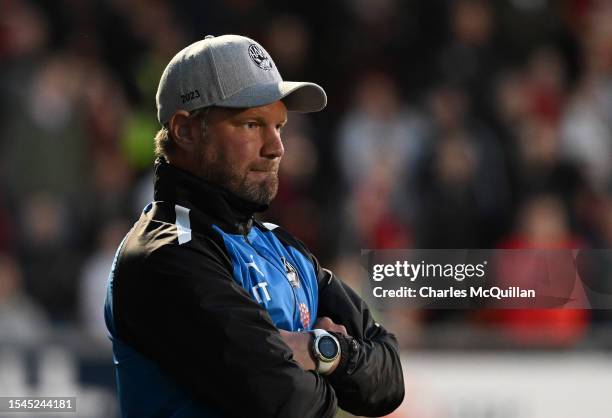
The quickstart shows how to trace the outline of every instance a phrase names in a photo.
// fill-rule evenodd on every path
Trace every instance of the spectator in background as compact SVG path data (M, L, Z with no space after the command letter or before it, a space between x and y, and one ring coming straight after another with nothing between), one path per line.
M446 46L440 52L438 56L438 73L440 78L458 86L469 94L469 98L476 113L480 115L489 115L488 92L491 88L492 76L500 66L500 52L493 41L493 29L496 25L494 10L491 2L480 0L459 0L449 4L449 26L451 33L451 38Z
M497 131L504 133L504 140L510 142L514 136L518 135L518 130L525 119L527 119L531 110L531 98L529 86L530 85L528 77L523 69L517 68L509 68L498 74L497 80L494 91L494 106L496 113ZM511 153L510 159L514 157Z
M491 245L503 229L508 215L509 187L503 153L497 138L484 122L472 114L469 99L461 88L450 85L441 85L432 91L429 98L428 143L427 151L419 164L418 187L419 207L416 237L416 246L420 248L474 248Z
M121 241L129 229L127 221L119 218L106 222L101 229L98 238L98 246L85 262L80 274L78 299L79 309L79 321L85 333L101 343L110 344L104 318L104 312L100 307L104 303L109 272L109 267L112 263L115 254L117 243Z
M582 309L518 309L481 312L477 315L487 323L499 327L508 340L524 346L570 347L580 341L587 329L590 312ZM499 243L499 249L573 249L583 247L584 241L572 232L567 214L567 208L557 196L549 194L536 194L525 201L518 214L515 231ZM526 263L513 263L504 266L510 270L500 277L509 277L512 283L517 283L517 276L533 285L537 285L536 272L526 271L519 273ZM562 283L548 283L552 292L558 291ZM582 288L577 281L575 291L582 292ZM561 280L553 275L549 280ZM573 264L570 272L574 275ZM508 285L502 282L500 286ZM575 297L575 292L570 297Z
M519 135L516 139L519 153L517 160L519 171L519 189L521 193L519 197L527 197L535 193L552 193L561 199L567 214L575 214L574 207L578 193L582 191L586 186L580 172L575 165L563 158L559 150L559 133L557 125L543 118L531 117L523 123ZM568 221L575 225L576 219L570 216Z
M566 101L566 69L558 50L549 46L536 48L529 57L526 65L506 70L498 75L493 101L495 105L495 127L501 136L512 194L515 198L509 204L511 212L517 212L521 197L538 190L553 189L564 194L566 204L571 206L573 197L581 185L579 176L573 171L574 167L559 155L557 126Z
M134 172L127 162L124 156L118 149L95 153L91 162L91 178L93 183L90 187L90 200L82 204L87 208L85 212L90 219L96 219L89 224L95 224L119 217L132 215L134 213L130 196L133 186L133 180Z
M341 171L350 191L355 189L382 160L391 172L398 178L409 178L415 162L421 156L423 145L424 122L422 117L403 103L397 92L397 85L388 74L377 72L366 73L356 84L355 104L347 113L340 124L338 152Z
M482 221L477 209L477 192L474 186L476 176L477 154L473 146L464 135L451 133L437 141L431 161L427 164L429 172L426 185L422 186L422 203L417 232L417 248L473 248L481 242L484 234Z
M85 63L89 82L84 90L83 117L87 132L88 139L86 156L88 161L87 198L78 203L78 212L83 228L84 243L90 248L94 249L98 246L94 239L100 233L99 228L107 221L121 217L125 217L138 213L142 208L134 210L131 194L138 167L136 153L125 140L130 109L124 92L101 64L95 61Z
M0 341L16 344L34 344L44 341L50 334L50 325L42 309L23 291L21 273L18 263L13 257L6 253L0 253Z
M76 279L80 261L80 253L74 245L75 236L78 232L78 225L70 224L73 220L65 203L56 196L45 193L30 195L21 205L18 235L20 239L19 246L19 260L23 268L23 276L25 289L46 311L52 320L70 322L74 320L76 284Z
M400 11L401 1L395 0L351 0L346 3L354 21L353 26L356 30L353 34L356 38L353 48L361 49L367 55L375 55L380 53L380 49L389 51L389 47L400 40L403 31Z
M526 199L518 213L516 226L513 233L502 240L499 246L507 249L518 248L564 248L569 249L580 248L584 246L584 241L578 237L572 232L567 214L568 208L558 196L544 193L534 195Z
M348 223L345 228L347 236L341 241L352 244L357 248L401 247L409 245L411 241L408 231L413 200L410 195L411 185L416 163L423 152L424 122L422 117L403 103L397 93L397 85L388 74L372 72L364 75L356 84L355 103L340 123L338 150L340 169L347 186L346 209Z
M88 133L89 155L94 157L100 153L116 151L120 145L120 138L125 127L126 117L130 110L125 94L118 82L109 72L102 62L91 60L83 63L87 74L87 82L83 89L84 123Z
M32 79L22 86L23 91L15 96L3 129L4 143L1 149L5 165L3 182L11 195L20 200L33 192L44 190L52 194L66 198L74 198L81 195L85 189L87 174L87 162L86 158L87 136L82 122L81 93L84 82L81 63L78 57L69 54L61 55L57 54L44 61ZM23 173L24 167L28 167L27 176Z
M270 52L275 58L275 63L283 72L288 79L298 79L304 76L304 72L310 67L308 60L310 53L310 36L309 28L305 25L304 21L297 16L291 15L282 15L273 20L267 32L266 43L269 47Z
M45 46L48 40L48 27L45 17L35 8L25 1L13 1L9 2L3 1L2 6L2 12L0 16L0 28L2 28L0 39L0 87L0 122L3 126L10 121L10 116L20 114L11 112L17 103L21 103L23 99L23 89L30 84L31 77L39 62ZM7 139L4 134L0 139L0 148Z
M526 70L526 80L529 97L529 108L530 114L555 124L559 122L560 117L566 101L566 72L565 65L558 49L551 47L544 46L536 49L531 55Z
M612 153L612 61L610 57L612 53L612 5L608 2L593 2L593 8L587 17L581 36L584 58L584 70L561 122L561 151L564 156L578 165L592 188L597 191L609 193L612 182L612 165L609 160Z

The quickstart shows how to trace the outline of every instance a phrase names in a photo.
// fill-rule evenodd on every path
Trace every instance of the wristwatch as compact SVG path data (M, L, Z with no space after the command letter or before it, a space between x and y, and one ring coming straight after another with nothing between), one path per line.
M315 371L320 374L325 375L329 374L334 362L340 354L340 344L336 337L323 329L315 329L311 331L313 336L311 349L316 363L316 367Z

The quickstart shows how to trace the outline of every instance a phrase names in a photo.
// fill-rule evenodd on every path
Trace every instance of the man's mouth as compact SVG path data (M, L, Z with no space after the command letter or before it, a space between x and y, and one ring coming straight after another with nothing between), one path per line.
M261 173L272 173L276 174L278 172L278 168L276 167L262 167L258 168L254 168L249 171L251 171Z
M277 170L273 169L269 170L250 170L252 174L258 177L266 177L277 176L278 173Z

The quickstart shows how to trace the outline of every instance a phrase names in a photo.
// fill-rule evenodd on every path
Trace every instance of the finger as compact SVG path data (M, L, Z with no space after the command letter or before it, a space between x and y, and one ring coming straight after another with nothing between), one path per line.
M329 331L329 328L335 325L333 321L328 317L319 317L316 322L315 324L315 328L324 329Z
M333 323L333 325L327 329L325 330L338 333L348 336L346 329L343 325Z
M336 328L335 332L337 332L345 336L348 336L347 330L346 330L345 326L340 324L336 324L335 326Z
M332 332L336 332L348 336L347 330L344 325L334 323L329 317L320 317L315 324L315 328L323 329Z

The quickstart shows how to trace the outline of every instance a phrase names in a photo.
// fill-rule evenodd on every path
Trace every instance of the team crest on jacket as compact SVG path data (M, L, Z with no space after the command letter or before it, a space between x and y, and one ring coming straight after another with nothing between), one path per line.
M309 310L306 304L304 303L300 303L299 307L300 313L300 320L302 325L304 329L308 329L310 321L310 315Z
M286 276L290 284L295 288L299 288L300 286L299 276L297 272L297 270L292 264L287 261L285 257L281 257L284 265Z
M250 57L257 66L264 70L271 70L273 66L270 58L266 54L257 44L251 44L248 48L248 52Z

